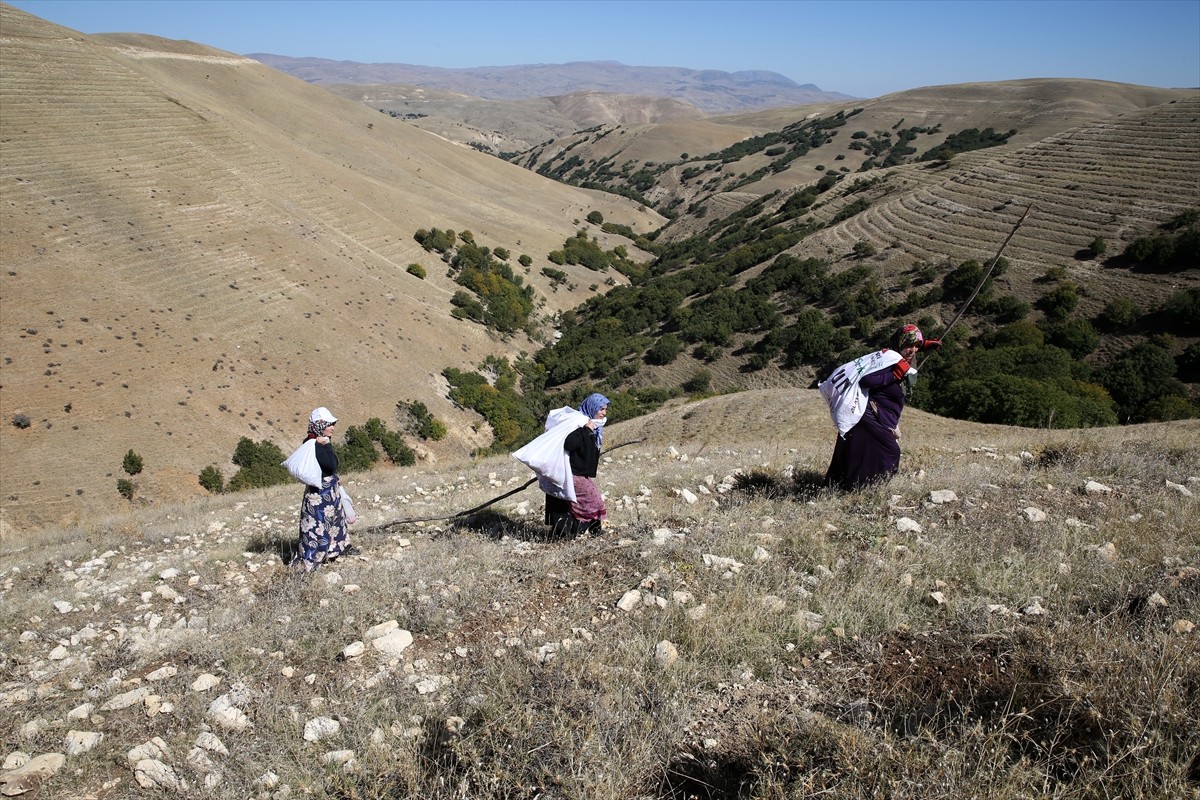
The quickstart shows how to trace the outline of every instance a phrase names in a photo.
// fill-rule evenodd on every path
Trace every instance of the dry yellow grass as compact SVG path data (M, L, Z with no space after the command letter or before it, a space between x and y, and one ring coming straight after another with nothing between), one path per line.
M906 796L953 798L1095 797L1096 786L1126 798L1187 797L1199 791L1200 707L1193 689L1200 672L1193 625L1200 620L1200 535L1196 520L1200 427L1194 422L1087 431L1039 431L966 424L906 411L902 472L886 486L844 497L812 490L830 452L831 426L816 391L776 390L711 398L610 426L607 444L646 440L611 452L599 475L613 524L597 538L548 539L539 521L541 496L533 489L455 523L394 524L400 519L453 514L503 493L529 474L509 457L345 476L362 518L353 540L363 554L301 578L287 573L278 555L295 537L297 490L283 487L116 517L3 545L0 594L2 738L6 757L62 752L70 731L104 734L92 749L76 753L42 787L43 796L143 797L130 751L153 740L164 750L156 759L198 796L386 797L755 798ZM413 636L412 646L392 658L373 648L375 626L392 621ZM247 716L244 730L213 711L227 703ZM935 504L933 490L952 490L958 499Z

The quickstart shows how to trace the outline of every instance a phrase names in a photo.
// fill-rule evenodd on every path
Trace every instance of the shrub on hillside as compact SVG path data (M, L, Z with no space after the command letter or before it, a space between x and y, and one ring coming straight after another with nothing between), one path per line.
M213 494L220 494L225 490L223 473L215 466L211 465L202 469L198 477L201 487Z
M683 348L683 342L675 333L668 333L659 337L646 353L646 362L655 365L667 365L674 361Z
M12 425L19 429L28 429L31 425L31 420L28 415L19 412L14 414L12 420Z
M131 449L123 456L122 468L126 474L133 476L142 472L143 468L143 458Z
M422 265L415 263L410 263L406 269L407 273L423 280L427 277L427 273L425 269Z
M235 492L253 488L260 488L287 483L293 479L282 464L286 457L279 446L267 440L263 440L257 443L246 437L240 437L231 461L240 468L230 479L227 486L228 491Z
M1074 318L1057 324L1050 325L1046 332L1049 343L1061 348L1069 353L1074 357L1080 359L1092 353L1099 346L1100 337L1090 322L1084 319Z
M1093 321L1097 328L1105 332L1113 332L1122 330L1130 327L1139 319L1141 312L1137 305L1127 297L1119 297L1109 302Z
M1141 422L1158 421L1153 415L1163 408L1172 405L1164 399L1172 396L1187 397L1186 387L1176 378L1177 364L1168 351L1158 343L1152 341L1136 345L1123 353L1102 371L1100 381L1116 402L1119 419L1124 422Z
M1058 322L1065 319L1078 307L1079 297L1077 287L1071 283L1063 283L1043 295L1038 299L1037 304L1049 320Z
M1172 327L1182 333L1200 333L1200 286L1173 292L1164 303L1162 307L1162 313Z

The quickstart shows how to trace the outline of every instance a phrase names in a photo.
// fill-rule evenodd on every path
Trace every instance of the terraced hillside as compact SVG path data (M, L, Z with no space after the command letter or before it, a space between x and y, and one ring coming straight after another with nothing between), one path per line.
M377 415L388 420L398 399L420 400L451 427L445 448L464 453L487 435L471 429L479 418L455 408L444 397L439 371L446 366L473 367L489 354L512 354L535 345L520 337L502 342L477 325L450 317L454 285L442 264L413 241L414 231L431 226L472 231L481 244L533 257L529 278L547 313L580 302L595 277L569 265L580 290L552 292L539 267L592 210L646 232L662 219L619 197L567 187L439 138L243 58L199 45L138 36L86 37L0 4L0 162L2 262L0 302L0 436L4 525L67 521L123 502L114 487L129 449L145 458L138 496L166 499L201 492L195 475L209 463L225 466L242 435L287 445L303 434L303 418L315 405L327 405L352 425ZM427 267L425 281L405 272L412 262Z
M875 345L898 318L925 318L929 334L937 335L960 309L966 294L942 293L944 279L964 261L987 262L1031 203L1032 211L1004 254L1011 264L997 280L993 292L1030 321L1049 328L1041 299L1060 285L1079 296L1070 318L1099 343L1075 355L1096 368L1164 329L1154 322L1162 303L1182 290L1200 290L1200 264L1164 272L1133 268L1119 256L1132 241L1162 233L1163 226L1200 208L1200 95L1193 91L1179 99L1062 131L1020 147L997 147L959 154L949 160L900 165L829 179L818 194L805 183L763 196L753 187L711 195L705 213L680 216L658 239L671 245L637 294L601 305L594 317L632 320L622 333L630 348L605 352L605 372L625 374L630 387L675 388L701 374L711 390L809 385L829 355ZM767 291L761 281L786 257L819 259L853 286L835 301L823 301L789 278ZM826 346L810 348L821 356L782 350L810 335L797 322L812 312L837 322L818 337L824 342L841 341L830 354ZM1099 337L1090 325L1112 300L1130 300L1133 317L1145 321ZM580 370L559 355L593 337L585 326L546 357L562 380L574 380ZM1197 339L1187 322L1160 343L1177 360ZM654 343L671 334L680 341L668 358L649 353ZM651 324L630 310L652 302L666 310ZM987 316L977 322L969 318L959 333L990 330L998 324ZM1086 252L1097 238L1105 242L1107 255L1096 257ZM736 320L733 308L753 309Z
M893 275L919 262L987 260L1029 204L1034 210L1004 253L1013 265L1002 281L1013 292L1029 301L1044 290L1033 282L1052 268L1062 268L1069 279L1087 287L1082 310L1094 313L1115 297L1134 297L1146 308L1181 286L1200 286L1200 269L1165 275L1128 272L1079 255L1096 236L1107 240L1109 253L1119 253L1135 238L1148 235L1177 214L1200 207L1200 94L1072 129L1012 151L988 150L965 156L949 176L923 166L899 168L882 185L868 209L813 236L795 248L796 254L847 257L858 242L870 242L880 253L867 261ZM846 206L848 196L821 211L827 218Z
M771 192L790 191L833 175L879 174L879 169L914 161L963 131L994 132L1009 150L1084 125L1196 95L1194 91L1162 89L1092 80L1028 79L916 89L872 99L710 117L701 124L607 125L544 142L511 159L525 167L581 185L598 183L617 191L632 192L673 219L661 238L674 241L701 231L713 219Z

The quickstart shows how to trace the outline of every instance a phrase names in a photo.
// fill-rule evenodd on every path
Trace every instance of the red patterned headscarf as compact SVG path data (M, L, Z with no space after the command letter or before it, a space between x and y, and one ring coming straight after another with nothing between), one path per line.
M921 347L924 340L923 334L916 325L910 324L906 324L896 331L891 338L891 345L892 349L898 351L911 346Z

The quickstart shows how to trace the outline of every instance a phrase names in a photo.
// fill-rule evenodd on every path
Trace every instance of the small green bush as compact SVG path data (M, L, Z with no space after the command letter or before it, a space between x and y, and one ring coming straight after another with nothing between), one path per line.
M134 493L134 486L131 480L125 479L117 479L117 489L120 495L127 500L132 500Z
M240 468L230 479L227 486L227 491L234 492L283 484L293 480L282 464L286 457L277 445L265 439L257 443L246 437L241 437L231 461Z
M658 365L666 365L672 363L683 349L683 343L675 333L669 333L660 337L649 349L646 354L646 361L651 364Z
M407 273L423 280L427 277L427 272L425 268L419 264L415 263L410 263L406 269Z
M216 466L210 465L201 470L199 474L199 482L202 488L213 494L221 494L224 490L224 478L221 472Z
M1078 289L1073 283L1063 283L1041 297L1038 301L1038 306L1045 314L1047 318L1053 321L1060 321L1066 319L1077 306L1079 301Z
M21 413L15 413L12 419L12 425L20 429L28 429L31 425L31 421L27 414Z
M143 459L131 449L124 456L122 464L122 468L128 475L133 476L142 472L143 468Z
M680 386L684 391L690 394L697 394L705 392L710 388L711 380L711 375L707 370L701 369L696 371Z

